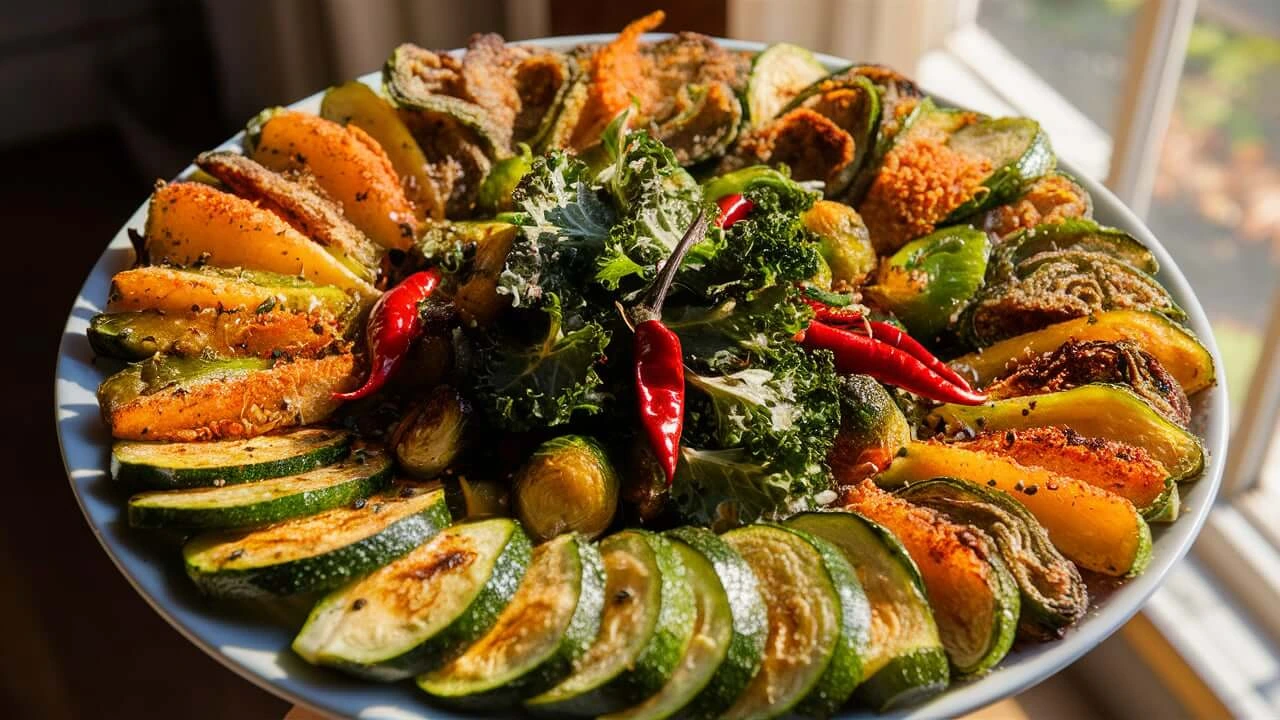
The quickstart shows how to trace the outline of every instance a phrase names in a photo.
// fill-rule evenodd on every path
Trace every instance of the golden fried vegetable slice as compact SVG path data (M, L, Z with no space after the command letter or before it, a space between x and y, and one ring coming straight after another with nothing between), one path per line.
M444 203L439 190L427 172L428 159L393 106L368 86L359 81L351 81L327 90L321 105L321 116L344 125L354 125L369 134L383 149L399 176L406 195L414 205L415 213L419 219L444 217Z
M808 108L797 108L741 139L731 154L721 163L720 171L724 172L755 164L784 164L789 166L792 178L799 181L820 180L826 183L837 183L844 170L854 161L856 150L854 139L829 118Z
M108 299L108 311L121 312L154 310L165 313L197 312L206 310L255 311L261 308L276 308L305 313L322 311L335 317L344 317L352 310L353 300L348 293L337 287L310 283L293 276L251 270L208 267L184 268L146 266L120 272L113 277Z
M330 199L301 182L296 182L269 170L251 159L238 153L220 151L203 153L196 158L196 165L228 186L239 196L253 201L278 215L301 233L320 245L352 271L368 282L376 282L382 250L344 216L341 208Z
M417 233L419 221L413 207L387 154L374 138L356 125L343 126L329 120L301 112L284 110L272 114L261 126L252 154L253 159L272 170L309 170L327 194L340 203L347 218L377 243L388 249L407 250Z
M157 357L129 367L104 381L97 394L103 415L115 439L197 441L257 436L274 430L317 422L331 414L339 404L330 395L354 389L360 381L352 354L338 354L315 360L303 359L273 364L270 360L248 359L218 361Z
M1190 331L1159 314L1134 310L1114 310L1062 322L1022 335L997 342L980 350L953 360L950 364L982 386L1007 373L1016 365L1053 350L1072 338L1084 341L1099 340L1129 340L1158 359L1189 395L1215 384L1215 370L1212 358L1206 349Z
M1135 576L1145 568L1150 556L1150 530L1132 503L1120 496L1082 481L1037 467L1028 467L1001 455L936 442L912 443L875 481L882 486L895 487L940 477L954 477L1001 490L1026 506L1045 528L1054 544L1063 554L1081 567L1112 576Z
M665 18L665 12L658 10L630 23L612 41L595 51L588 64L588 82L585 100L576 119L576 124L568 137L568 145L577 151L594 145L609 122L618 114L630 107L634 95L643 109L647 104L646 99L654 94L653 62L649 56L641 52L640 39L643 34L657 28Z
M335 285L368 298L377 297L378 291L318 245L313 243L278 216L252 202L201 183L182 182L167 184L157 189L151 198L145 232L146 251L151 262L183 265L206 264L227 268L245 267L288 275L297 275L316 283Z
M1032 228L1042 224L1057 224L1076 218L1088 218L1092 216L1092 202L1089 193L1069 177L1056 173L1045 176L1033 183L1019 199L991 209L983 217L983 227L995 242L1019 230Z
M933 510L915 505L880 489L870 479L845 488L842 500L845 507L881 525L898 538L918 567L925 586L944 647L953 666L961 673L978 673L990 668L1006 654L1013 641L1018 621L1020 605L1018 586L988 538L980 531L952 522Z
M1128 340L1102 341L1081 341L1070 339L1055 350L1018 366L1012 373L985 388L991 400L1060 391L1092 383L1113 383L1126 385L1165 417L1184 428L1188 427L1191 419L1191 408L1185 390L1154 356Z
M1056 426L983 433L973 440L955 444L962 448L988 452L1007 457L1022 465L1038 467L1085 482L1113 493L1128 500L1145 513L1157 509L1168 501L1173 483L1165 467L1142 448L1111 440L1085 437L1067 427Z
M92 319L87 335L97 354L129 360L140 360L158 353L189 357L211 354L218 357L270 357L274 354L284 354L293 357L317 357L340 341L340 330L333 317L325 313L298 313L283 311L252 312L211 310L197 312L167 313L147 311L101 314Z

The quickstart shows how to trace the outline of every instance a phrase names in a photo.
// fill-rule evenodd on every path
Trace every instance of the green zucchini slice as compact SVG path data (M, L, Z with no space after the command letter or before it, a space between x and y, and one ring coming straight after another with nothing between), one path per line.
M693 635L695 598L682 560L672 542L646 531L630 529L608 537L600 545L606 573L605 602L599 635L577 664L574 673L558 685L526 702L526 706L537 714L558 717L596 716L618 711L659 691L677 668Z
M855 569L871 608L870 639L863 669L865 678L855 692L855 700L880 712L920 702L946 688L949 681L948 662L918 568L900 542L883 527L857 514L848 512L807 512L794 517L785 524L826 540L838 548Z
M472 709L506 709L526 698L544 691L564 679L598 634L604 602L604 569L599 550L582 535L572 533L559 536L535 548L529 568L515 595L490 630L450 663L417 678L417 685L430 695L449 704Z
M783 115L796 108L808 108L828 118L853 138L855 156L823 190L827 197L841 197L849 187L870 155L881 116L880 94L871 80L861 75L849 73L837 73L814 83L800 92L778 115Z
M640 704L608 716L601 720L654 720L676 716L684 718L716 718L735 701L760 665L767 632L767 616L754 574L739 554L713 533L703 528L683 527L666 533L683 559L694 594L696 610L693 638L679 666L663 688Z
M1143 447L1164 466L1176 482L1197 476L1204 468L1204 448L1197 437L1161 415L1128 388L1119 385L1098 383L1081 386L1058 392L999 400L979 406L941 405L932 412L944 422L948 432L966 431L971 432L1063 425L1086 437L1097 437Z
M1129 233L1113 228L1104 227L1089 219L1069 219L1061 222L1043 224L1017 232L1001 242L993 253L988 269L988 279L993 280L1011 275L1021 263L1043 252L1070 250L1102 253L1108 255L1150 275L1155 275L1159 270L1159 263L1149 249Z
M356 451L340 463L295 475L228 486L145 492L135 495L128 502L129 525L141 528L234 528L267 524L321 512L350 503L373 494L388 484L392 474L392 460L385 451L366 449Z
M397 106L415 111L446 115L474 131L488 150L498 159L510 154L510 130L504 132L495 125L490 115L482 106L470 101L444 94L428 79L438 56L434 53L407 42L397 47L388 58L382 73L385 92Z
M438 486L405 485L313 516L297 518L258 529L213 532L201 535L188 542L183 550L187 574L203 591L213 595L247 597L267 595L283 595L331 589L399 558L443 530L451 521L442 490Z
M905 486L899 494L914 503L932 508L956 522L977 527L990 536L1021 592L1020 629L1024 635L1042 640L1055 639L1085 614L1089 603L1087 589L1078 569L1054 547L1045 529L1031 512L1007 494L954 478L939 478Z
M800 530L772 525L753 525L727 532L722 538L740 553L755 573L767 608L769 631L761 667L732 707L722 715L726 719L779 717L791 713L829 716L847 700L861 680L863 659L867 650L871 619L869 605L852 567L839 551L827 542Z
M531 558L531 543L516 521L500 518L454 525L398 560L329 594L316 605L292 645L294 652L312 664L337 667L357 676L386 681L404 679L447 663L478 638L488 632L516 592Z
M219 486L299 474L336 462L347 453L352 441L351 433L323 428L302 428L293 431L244 439L203 442L174 442L117 441L112 448L111 475L116 481L163 489Z
M827 75L827 69L806 49L786 43L778 43L767 48L754 59L748 80L746 92L749 127L756 128L761 127L776 116L803 89Z
M950 147L967 155L985 158L994 170L983 183L982 189L972 198L953 210L942 224L952 224L1015 198L1033 181L1051 172L1056 167L1056 160L1047 135L1035 121L1027 118L999 118L985 120L959 129L947 140Z

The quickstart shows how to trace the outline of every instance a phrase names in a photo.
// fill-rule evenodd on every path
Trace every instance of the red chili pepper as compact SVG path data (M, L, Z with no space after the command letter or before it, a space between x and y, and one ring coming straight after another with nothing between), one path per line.
M430 296L440 282L439 271L432 269L411 275L379 298L371 310L366 329L366 339L371 370L365 382L359 389L346 393L334 393L332 398L340 400L353 400L365 397L379 390L396 370L412 342L422 332L422 323L418 310L418 303Z
M721 228L727 228L745 218L754 207L754 203L739 193L734 193L720 198L717 202L720 212L715 224Z
M842 373L860 373L869 375L881 381L933 400L968 405L978 405L987 401L987 395L955 385L903 350L868 336L855 333L816 321L811 323L801 342L806 348L831 350L835 355L836 369Z
M632 309L631 316L638 320L634 326L635 379L641 425L670 485L673 480L677 464L684 417L685 395L683 352L678 336L661 322L661 308L679 267L690 248L705 237L707 226L705 216L700 214L675 248L640 304Z
M918 360L930 369L950 382L966 390L973 389L967 380L908 334L890 323L868 320L859 312L842 308L832 307L810 297L803 300L815 310L815 319L830 325L856 331L863 328L869 336L902 350Z

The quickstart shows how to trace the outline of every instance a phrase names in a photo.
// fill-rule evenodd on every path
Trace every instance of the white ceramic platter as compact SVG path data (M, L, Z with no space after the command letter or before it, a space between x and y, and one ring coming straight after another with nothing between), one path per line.
M193 643L248 680L285 699L333 716L390 720L439 720L468 717L430 705L411 683L383 685L351 679L335 671L311 667L292 654L288 647L298 624L295 613L211 601L201 596L184 574L178 548L156 536L127 528L123 497L108 478L109 436L100 419L94 391L105 374L95 363L84 333L91 317L105 305L111 275L130 266L133 258L127 231L142 229L147 211L144 202L111 241L84 284L67 321L57 360L55 396L57 429L70 482L86 518L112 560L147 602ZM850 710L842 718L881 717L920 718L953 717L1005 698L1049 677L1103 641L1140 609L1173 565L1186 553L1204 522L1220 482L1228 432L1227 391L1220 383L1193 398L1195 432L1204 438L1210 457L1202 478L1181 487L1185 514L1174 525L1154 525L1152 559L1145 573L1096 601L1086 617L1057 642L1019 645L993 672L979 679L960 683L928 703L885 717ZM1143 241L1156 254L1162 269L1158 277L1178 304L1188 312L1190 327L1208 347L1222 376L1222 363L1203 309L1174 260L1140 220L1101 185L1065 166L1093 196L1096 218L1104 224L1122 228ZM547 38L531 43L561 49L582 43L606 41L610 35ZM291 107L318 113L321 94L316 93ZM759 51L763 45L727 40L722 43L730 49ZM835 57L818 56L832 70L851 64ZM380 78L373 73L361 79L376 87ZM224 147L239 146L241 134L224 143Z

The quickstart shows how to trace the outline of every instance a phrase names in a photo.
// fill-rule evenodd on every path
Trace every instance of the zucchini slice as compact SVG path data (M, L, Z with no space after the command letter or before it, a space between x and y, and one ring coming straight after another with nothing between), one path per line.
M129 500L128 515L130 526L144 528L233 528L266 524L317 513L347 504L370 495L387 485L393 472L390 454L377 450L357 450L340 463L296 475L229 486L146 492L134 496Z
M845 702L862 679L863 660L867 650L871 620L869 605L851 565L833 545L801 530L772 525L754 525L727 532L722 538L742 555L755 574L767 607L769 630L761 667L732 707L721 716L727 719L780 717L791 712L827 717Z
M989 281L1010 275L1019 264L1043 252L1070 250L1102 253L1153 276L1159 271L1159 264L1152 252L1133 236L1119 229L1103 227L1088 219L1070 219L1060 222L1043 224L1020 231L999 243L992 255L987 274Z
M218 486L299 474L336 462L347 453L352 441L351 434L343 431L311 427L256 438L205 442L170 443L129 441L117 441L112 448L111 475L120 482L165 489Z
M947 224L957 222L1013 199L1035 180L1051 172L1056 167L1056 160L1047 135L1035 121L1028 118L1015 117L984 120L960 129L949 137L948 145L966 156L981 158L988 162L994 171L983 181L982 188L973 197L954 209L942 223Z
M815 111L831 120L851 137L854 143L854 158L841 168L836 178L823 189L827 197L842 197L861 169L871 152L881 115L880 94L871 80L861 75L848 73L839 73L818 81L801 91L779 114L784 115L793 109L802 107Z
M556 717L596 716L621 710L659 691L676 670L693 634L696 603L683 561L670 540L642 530L629 529L606 538L600 545L606 573L605 602L599 635L577 664L574 673L551 689L526 701L526 707L538 714Z
M533 695L545 691L569 675L575 662L597 638L604 601L604 566L599 551L582 535L572 533L559 536L535 548L529 568L514 597L487 634L479 638L456 659L416 680L419 687L430 695L449 704L474 709L506 709Z
M1054 350L1071 338L1082 341L1105 340L1129 340L1157 358L1189 395L1215 384L1215 369L1212 358L1206 349L1190 331L1161 314L1137 310L1112 310L1054 324L1038 330L997 342L980 350L953 360L950 364L982 386L1003 375L1014 364Z
M451 521L442 490L437 486L406 485L312 516L296 518L258 529L214 532L198 536L186 544L183 550L187 575L205 592L213 595L248 597L266 595L283 595L331 589L403 556L444 529Z
M948 433L1013 430L1036 427L1062 425L1085 437L1101 438L1142 447L1163 465L1176 482L1197 476L1204 468L1204 449L1199 438L1165 418L1125 386L1095 383L1057 392L998 400L980 406L940 405L932 413L944 422Z
M516 521L500 518L454 525L398 560L329 594L316 605L292 645L294 652L312 664L337 667L357 676L384 681L401 680L444 664L481 636L488 632L516 592L531 558L531 543Z
M1029 511L1005 493L990 490L972 482L950 478L939 478L906 486L899 494L912 502L937 510L956 522L977 527L990 536L1019 586L1021 595L1020 631L1027 636L1043 640L1055 639L1085 614L1089 603L1087 588L1076 567L1053 546L1046 531Z
M1003 456L935 442L913 443L875 482L883 487L898 487L939 477L954 477L1003 491L1026 507L1045 528L1055 546L1066 556L1084 568L1112 576L1132 576L1140 573L1149 561L1151 540L1148 526L1131 503L1119 496L1081 481L1040 468L1025 466Z
M954 672L961 675L980 674L995 666L1008 652L1014 639L1020 610L1020 595L1015 581L985 534L955 523L928 508L920 507L881 489L868 480L846 488L844 500L846 507L884 527L899 540L919 569L946 654Z
M146 266L123 271L113 276L108 298L108 312L120 312L152 310L169 313L199 312L205 310L255 312L261 310L280 309L296 312L326 311L335 317L345 317L358 304L343 289L329 285L318 285L294 276L255 270L210 267L182 268L162 266Z
M746 99L749 127L754 128L761 127L776 116L802 90L827 75L827 70L808 50L788 43L779 43L770 46L754 58L746 89Z
M170 313L146 311L100 314L92 319L86 334L95 354L132 361L143 360L159 353L188 357L209 356L225 358L282 355L310 358L320 356L340 340L342 329L333 317L320 313L266 312L225 312L212 310L200 312Z
M863 669L865 678L854 693L855 700L879 712L918 703L944 690L949 682L948 662L918 568L900 542L882 526L852 512L809 512L792 517L786 524L826 540L838 548L854 568L865 592L871 609L870 639Z
M442 93L443 88L430 79L439 68L440 60L436 53L406 42L397 47L388 58L382 72L383 88L396 106L413 111L445 115L474 131L489 152L499 159L510 154L510 129L504 131L496 126L488 112L479 104Z
M604 720L654 720L676 716L687 718L716 718L735 701L760 666L767 630L767 615L754 574L740 555L712 532L703 528L685 527L666 532L684 562L696 603L693 637L679 666L663 688L640 704L608 716Z

